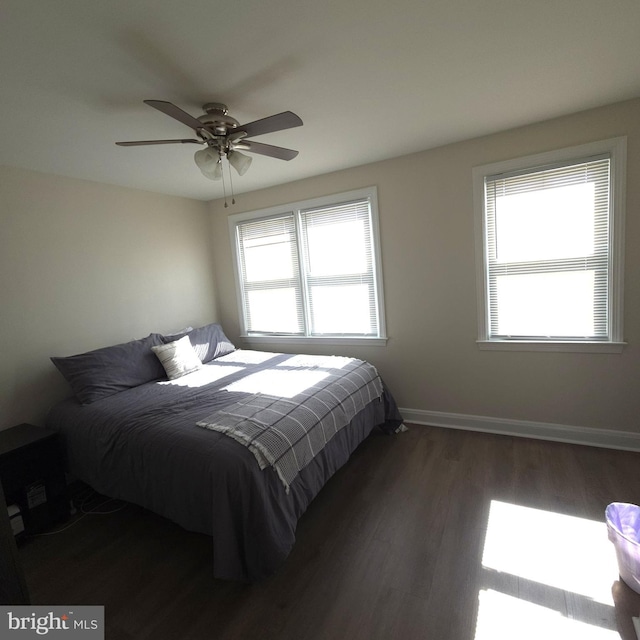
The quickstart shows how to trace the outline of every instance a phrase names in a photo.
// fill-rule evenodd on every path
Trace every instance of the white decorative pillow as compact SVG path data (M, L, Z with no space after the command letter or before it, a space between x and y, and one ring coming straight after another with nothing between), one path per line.
M202 364L191 343L187 335L177 340L164 345L154 346L151 348L160 361L166 372L169 379L172 380L180 377L202 368Z

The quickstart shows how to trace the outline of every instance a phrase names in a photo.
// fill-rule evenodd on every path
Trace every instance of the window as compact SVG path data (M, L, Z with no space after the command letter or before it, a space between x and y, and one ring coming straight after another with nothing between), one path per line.
M596 351L622 351L622 300L625 138L605 141L474 169L474 187L478 272L479 344L480 348Z
M236 215L229 218L231 238L236 260L236 271L243 335L247 338L302 341L307 340L369 340L385 344L385 336L375 187L357 191L257 212Z

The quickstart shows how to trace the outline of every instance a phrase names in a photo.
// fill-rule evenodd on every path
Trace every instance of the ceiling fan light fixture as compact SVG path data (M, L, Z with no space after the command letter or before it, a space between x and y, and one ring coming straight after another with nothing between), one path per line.
M251 157L241 153L238 151L230 151L227 155L228 160L232 167L237 171L240 176L242 176L246 173L250 166L252 162L252 158Z
M220 158L217 152L216 152L210 148L208 148L197 151L194 155L195 162L203 175L209 179L214 180L218 180L222 179L222 168Z

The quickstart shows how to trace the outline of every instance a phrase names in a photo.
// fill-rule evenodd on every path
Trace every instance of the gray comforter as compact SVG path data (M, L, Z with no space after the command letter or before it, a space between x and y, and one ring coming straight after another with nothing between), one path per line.
M265 382L271 386L296 356L239 350L208 363L199 371L173 381L152 382L121 392L88 405L81 405L76 399L69 399L52 408L46 425L59 432L66 446L70 472L104 494L140 505L172 520L186 529L212 535L214 551L214 577L235 580L255 580L274 572L288 555L295 541L296 524L312 499L376 425L391 433L400 426L402 420L388 391L364 407L295 478L288 493L272 467L262 470L250 450L223 434L200 427L196 424L218 411L264 390ZM294 385L280 394L292 400L305 388L298 375Z

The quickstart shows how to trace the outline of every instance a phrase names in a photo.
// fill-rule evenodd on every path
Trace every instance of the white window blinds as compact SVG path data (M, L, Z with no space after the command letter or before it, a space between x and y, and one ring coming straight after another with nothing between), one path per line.
M305 327L298 255L296 225L294 215L290 214L273 218L250 221L237 225L237 232L240 276L242 287L243 305L247 332L255 333L304 335Z
M239 286L245 332L249 336L357 337L370 338L384 337L381 328L379 268L371 196L367 195L335 203L317 202L303 203L289 212L271 215L245 214L234 222Z
M609 311L610 211L610 155L606 154L563 164L485 177L486 253L489 339L608 340L610 335Z
M308 301L309 335L350 335L373 336L378 334L377 304L369 200L360 200L332 206L300 211L300 222L304 263L304 276Z

